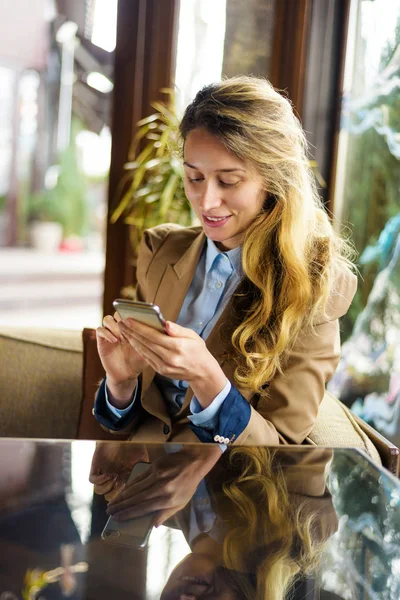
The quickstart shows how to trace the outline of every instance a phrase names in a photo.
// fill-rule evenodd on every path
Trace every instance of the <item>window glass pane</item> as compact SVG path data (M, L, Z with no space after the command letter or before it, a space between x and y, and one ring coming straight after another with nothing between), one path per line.
M360 278L357 295L350 311L342 325L345 336L349 339L344 346L342 362L331 384L331 390L387 436L399 443L400 397L400 116L400 0L384 1L352 0L345 75L345 91L343 103L336 183L335 214L349 226L359 257Z
M0 300L0 325L42 326L80 329L84 326L98 326L101 317L108 173L111 153L110 112L113 84L113 50L115 46L117 0L34 0L28 3L23 0L0 4L0 279L5 290Z
M222 75L229 77L245 74L268 77L272 50L275 4L277 0L249 0L245 3L241 0L186 0L180 4L176 74L175 81L177 92L177 106L180 114L199 89L205 85L219 80Z
M178 111L181 113L200 88L213 81L220 79L222 70L223 52L223 47L225 35L225 24L226 0L215 2L211 0L188 0L180 4L177 56L175 79L177 94Z

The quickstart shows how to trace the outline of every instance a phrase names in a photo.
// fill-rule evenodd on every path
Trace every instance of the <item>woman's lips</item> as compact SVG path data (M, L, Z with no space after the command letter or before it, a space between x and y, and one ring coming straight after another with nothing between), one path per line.
M204 594L211 588L211 584L205 579L199 577L193 576L181 576L182 586L180 600L190 600Z
M227 216L217 217L209 217L205 215L202 215L203 221L208 227L211 227L216 228L224 226L227 222L230 219L231 215Z

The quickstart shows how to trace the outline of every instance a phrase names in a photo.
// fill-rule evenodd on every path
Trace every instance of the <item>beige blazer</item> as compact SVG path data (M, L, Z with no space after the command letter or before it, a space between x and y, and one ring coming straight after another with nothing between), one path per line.
M251 405L251 417L245 430L232 442L237 444L256 445L300 444L312 430L325 392L325 384L335 371L340 355L340 342L338 318L346 313L356 290L357 278L346 268L337 277L327 305L327 317L316 324L314 334L306 333L298 339L285 366L283 375L279 374L270 382L268 399L236 384L234 379L235 363L223 358L226 349L222 340L221 332L233 327L230 315L230 301L208 338L206 344L210 352L216 357L228 379L236 386ZM139 249L137 275L137 299L158 304L167 320L176 321L185 297L194 275L206 238L200 227L183 228L176 225L166 224L146 231ZM142 414L125 429L117 434L142 442L199 442L198 438L190 428L187 417L193 393L189 386L182 408L178 414L171 418L168 413L162 395L153 381L155 373L149 366L142 374Z

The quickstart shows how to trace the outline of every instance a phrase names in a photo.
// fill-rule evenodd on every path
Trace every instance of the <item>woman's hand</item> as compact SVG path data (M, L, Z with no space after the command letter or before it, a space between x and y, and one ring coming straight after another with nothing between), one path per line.
M188 381L191 386L196 397L203 408L209 405L212 401L224 387L227 381L226 377L214 356L209 352L203 339L192 330L171 322L167 321L166 325L167 335L155 329L129 318L118 323L122 335L129 341L132 348L158 373L170 378Z
M124 487L135 464L139 462L148 462L149 458L146 446L127 443L102 442L98 442L92 458L91 471L90 469L89 480L94 486L94 492L99 495L104 495L106 500L108 501L115 497Z
M133 392L137 384L137 378L140 372L146 367L147 363L145 359L137 352L121 333L119 326L121 319L117 312L113 317L109 315L103 318L103 326L98 328L96 332L98 352L107 376L107 386L112 396L113 403L119 408L123 408L128 405L132 397Z
M117 520L126 520L157 512L153 524L157 527L186 506L193 496L200 482L213 467L222 454L219 446L185 446L178 452L164 455L153 462L147 471L137 477L109 502L107 513Z

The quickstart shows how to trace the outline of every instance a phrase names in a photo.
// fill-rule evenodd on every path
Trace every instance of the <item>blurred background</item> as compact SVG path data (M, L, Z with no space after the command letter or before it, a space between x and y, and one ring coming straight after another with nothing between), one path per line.
M399 442L400 394L400 0L246 0L74 0L2 0L0 12L0 325L79 329L99 326L103 314L111 311L111 301L135 282L135 232L143 226L170 219L185 223L191 217L183 200L165 192L174 181L176 195L180 191L179 166L160 150L166 123L159 116L167 105L168 117L178 118L199 87L226 75L251 74L266 77L290 98L306 130L320 192L336 226L351 236L358 254L359 290L342 327L343 359L329 389L392 440ZM132 173L142 166L141 184L132 187ZM125 199L128 211L122 210L121 199ZM144 135L133 143L139 129Z

